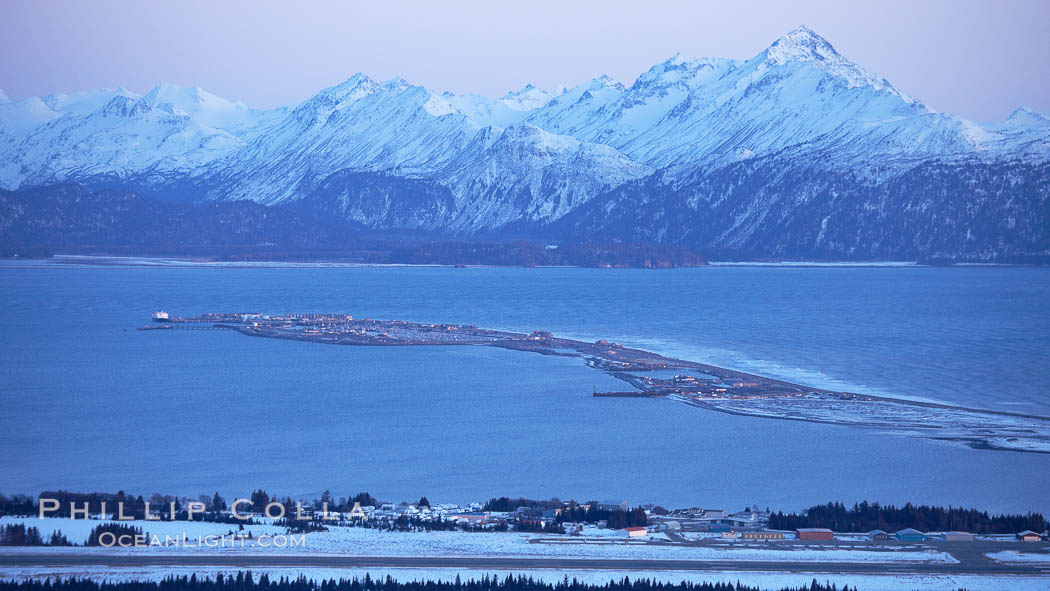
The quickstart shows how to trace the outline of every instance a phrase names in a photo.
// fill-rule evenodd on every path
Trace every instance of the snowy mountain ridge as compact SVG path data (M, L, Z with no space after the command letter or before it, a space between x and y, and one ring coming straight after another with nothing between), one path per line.
M865 183L886 183L926 163L1044 163L1050 161L1050 118L1021 107L1004 122L983 124L935 111L839 54L830 43L806 27L799 27L748 60L674 56L650 68L627 87L606 76L551 93L531 85L497 98L432 91L399 78L380 82L360 73L322 90L292 108L252 109L200 89L161 83L142 96L121 87L11 101L0 92L0 188L13 189L74 181L90 186L125 187L147 194L192 201L249 199L267 205L317 198L330 199L342 209L331 211L376 227L421 227L458 234L550 225L620 187L667 186L690 193L690 207L717 197L696 193L723 170L746 176L773 162L837 178L854 177ZM761 216L764 204L755 202L735 216ZM617 206L647 202L648 197L619 196ZM400 199L426 209L425 215L397 206ZM376 178L401 178L411 183L377 182ZM420 190L429 202L402 193ZM727 193L716 199L749 199ZM576 220L576 227L598 227Z

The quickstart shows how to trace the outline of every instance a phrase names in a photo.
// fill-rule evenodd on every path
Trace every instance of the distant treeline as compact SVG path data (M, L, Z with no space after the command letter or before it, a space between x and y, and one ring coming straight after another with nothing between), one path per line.
M1042 514L1030 513L1023 515L991 515L987 512L974 509L906 504L901 507L864 501L847 508L842 502L833 502L812 507L800 514L779 512L771 515L769 525L770 529L827 528L837 532L864 532L878 529L889 532L910 528L922 531L960 531L984 534L1007 534L1028 530L1044 532L1048 524Z
M335 498L329 490L325 490L319 498L303 503L304 509L322 510L326 507L329 512L346 512L351 510L355 505L379 507L382 503L368 492L361 492L352 496ZM277 495L271 497L264 489L256 489L250 495L251 506L242 506L241 511L251 510L258 513L263 513L267 505L274 502L279 502L284 506L287 515L294 515L297 508L296 503L288 496L281 500ZM429 502L424 496L419 500L426 503L420 503L429 506Z
M70 542L61 531L56 530L45 541L38 528L19 523L5 525L0 531L0 546L70 546L77 545ZM122 523L107 522L93 527L84 546L98 546L103 545L99 537L105 533L112 533L116 538L125 535L133 537L149 535L140 528Z
M462 580L458 577L452 582L426 580L407 582L396 581L390 577L383 579L373 579L367 574L362 578L314 581L301 575L296 579L285 578L271 579L265 574L255 577L249 571L231 575L218 574L215 578L188 576L170 576L160 581L95 581L77 578L17 581L0 579L0 591L762 591L758 588L735 583L665 583L647 579L632 580L627 577L601 585L586 584L566 578L554 585L523 576L501 578L485 575L478 579ZM784 587L780 591L856 591L855 587L819 583L814 579L810 585L799 587Z
M529 241L491 242L452 241L446 240L424 243L394 250L390 254L391 261L416 264L453 264L476 265L612 267L625 268L668 268L705 265L706 261L702 255L688 249L676 246L644 244L629 242L584 242L563 244L555 248Z
M34 527L27 527L23 524L6 524L0 531L0 546L69 546L74 545L59 531L55 531L46 541L42 536L38 528Z
M511 512L520 507L525 507L544 510L545 509L557 509L562 507L566 504L559 499L541 500L528 499L523 497L511 498L503 496L488 500L483 506L483 511L506 512Z

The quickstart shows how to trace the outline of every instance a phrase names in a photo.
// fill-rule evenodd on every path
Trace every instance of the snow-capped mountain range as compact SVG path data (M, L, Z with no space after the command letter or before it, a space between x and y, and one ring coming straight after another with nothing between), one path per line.
M721 248L746 248L750 234L727 241L726 228L757 228L768 222L769 198L732 190L757 170L769 168L803 175L807 182L779 179L783 190L823 195L828 179L852 179L843 186L884 187L919 167L932 165L994 172L999 165L1039 167L1050 161L1050 118L1022 108L1004 122L983 124L937 112L837 53L824 38L801 26L749 60L671 58L650 68L628 88L604 75L574 88L549 92L530 86L499 98L441 93L397 79L381 82L358 73L291 108L255 110L198 89L161 84L142 96L122 88L33 97L12 103L0 92L0 189L74 182L90 186L131 188L145 195L188 201L249 199L267 205L324 199L325 210L365 227L424 229L467 236L509 228L571 227L573 232L622 235ZM658 210L701 212L700 205L726 202L733 213L702 235L672 220L615 232L603 217L645 218ZM824 232L807 234L818 252L833 216L822 210ZM823 244L846 254L879 250ZM412 182L376 185L376 175ZM848 196L822 197L832 209ZM675 202L652 204L653 194L664 194ZM909 204L883 203L883 207L908 209ZM732 173L734 181L712 182Z

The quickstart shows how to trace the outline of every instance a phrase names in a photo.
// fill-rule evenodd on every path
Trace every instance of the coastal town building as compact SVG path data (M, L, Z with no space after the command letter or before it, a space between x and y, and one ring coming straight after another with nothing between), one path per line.
M453 520L478 523L486 521L489 517L489 513L477 511L479 512L467 512L451 513L448 517Z
M912 528L905 528L897 531L895 534L895 538L900 541L909 542L921 542L928 541L929 537L928 535Z
M746 531L742 533L742 538L746 540L781 540L785 539L785 532L779 531L763 530L761 531Z
M804 541L830 541L834 540L834 533L832 530L825 528L801 528L796 530L797 538Z

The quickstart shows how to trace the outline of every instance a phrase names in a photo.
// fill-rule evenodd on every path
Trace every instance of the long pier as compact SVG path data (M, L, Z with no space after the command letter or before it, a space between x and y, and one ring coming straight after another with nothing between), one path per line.
M136 330L144 331L153 330L238 330L238 327L225 325L210 325L192 324L188 323L184 324L174 324L162 323L160 324L139 326Z

